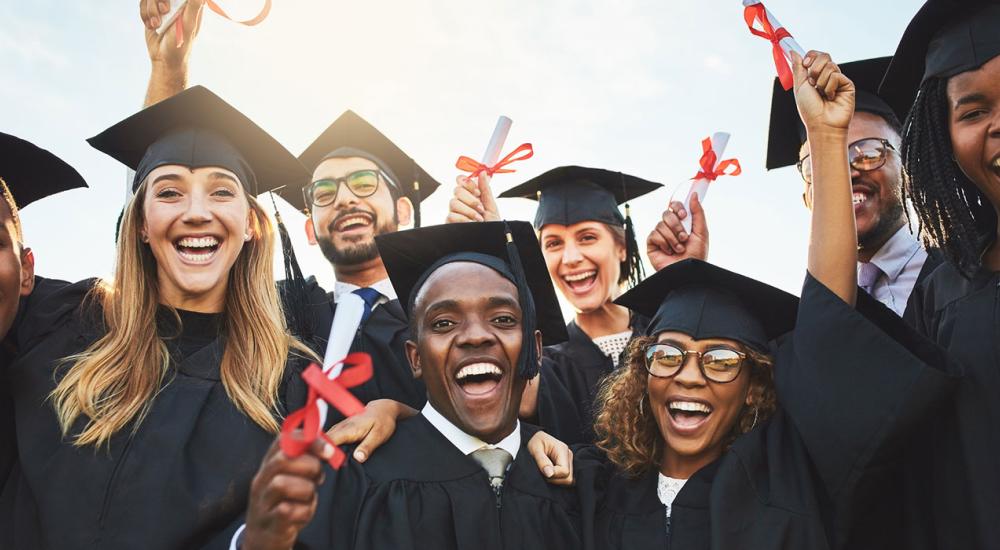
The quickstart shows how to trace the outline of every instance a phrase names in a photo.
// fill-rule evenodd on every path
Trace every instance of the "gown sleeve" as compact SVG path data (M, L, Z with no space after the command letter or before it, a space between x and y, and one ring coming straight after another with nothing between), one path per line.
M553 369L552 360L547 357L543 357L539 377L539 383L536 418L528 420L535 423L545 431L568 445L587 442L584 432L584 426L575 403L569 391Z
M956 381L948 374L943 351L915 331L884 306L859 290L856 308L852 308L807 273L794 331L779 343L775 365L775 381L779 402L797 429L828 495L837 502L849 497L871 462L882 453L902 445L904 437L938 406L945 403Z
M363 467L352 459L353 448L344 448L349 458L340 469L334 470L325 466L325 479L317 491L317 506L312 520L299 534L294 550L311 550L346 549L353 548L361 510L370 485Z
M86 279L73 284L62 280L36 277L33 292L21 301L15 321L8 339L16 353L22 353L30 349L46 336L62 326L81 305L98 281L97 279Z

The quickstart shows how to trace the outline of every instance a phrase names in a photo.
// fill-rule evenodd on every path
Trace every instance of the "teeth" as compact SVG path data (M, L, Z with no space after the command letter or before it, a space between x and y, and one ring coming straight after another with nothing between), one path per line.
M673 401L667 404L671 410L676 410L690 412L694 412L711 413L711 408L702 403L683 401Z
M562 278L568 282L574 282L581 281L587 279L596 275L596 270L583 273L572 275L567 275Z
M182 238L178 243L178 245L186 248L210 248L218 245L219 241L214 237L209 236L209 237L194 238L190 237Z
M1000 169L1000 157L999 157L993 161L992 165L995 169L996 168Z
M340 222L339 227L343 228L347 227L351 225L359 224L368 225L368 218L361 216L354 216L345 219Z
M214 257L215 251L208 251L194 254L182 251L179 251L180 256L190 262L197 263L206 263Z
M495 365L491 363L475 363L464 367L457 373L456 377L459 381L470 376L484 375L487 374L502 375L502 371Z
M855 205L860 204L864 202L868 199L868 195L861 193L855 192L857 193L853 193L853 204Z

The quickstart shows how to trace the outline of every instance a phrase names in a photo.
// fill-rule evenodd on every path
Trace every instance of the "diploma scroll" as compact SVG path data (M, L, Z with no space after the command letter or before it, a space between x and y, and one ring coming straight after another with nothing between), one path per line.
M690 208L691 199L692 195L698 194L699 202L703 204L711 181L710 176L705 176L692 179L683 203L686 211L687 215L682 221L683 228L689 234L691 233L692 221L692 216ZM710 167L703 167L699 175L702 175L706 168L710 174L714 174L721 160L730 137L730 134L725 132L716 132L711 137L711 149L715 154L715 160Z
M323 371L330 380L337 378L343 369L343 364L340 360L348 355L356 333L361 323L365 307L365 301L355 293L345 293L338 298L334 316L323 359ZM328 407L327 403L321 400L317 403L320 411L320 426L325 426Z
M778 42L787 59L791 61L790 51L794 51L804 58L806 51L790 36L783 38ZM760 0L742 0L744 7L751 7L759 4L763 8L767 18L773 28L776 29L783 28L783 26L772 13L763 4Z
M158 27L157 32L162 35L173 25L176 19L182 12L187 0L169 0L170 7L168 13L161 17L161 25Z
M501 115L498 120L483 157L482 163L487 166L492 166L496 164L499 159L501 152L507 138L512 125L512 119Z

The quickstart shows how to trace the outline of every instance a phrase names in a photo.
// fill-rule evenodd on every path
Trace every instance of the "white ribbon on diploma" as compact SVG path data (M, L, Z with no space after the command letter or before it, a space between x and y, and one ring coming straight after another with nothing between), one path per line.
M338 298L324 355L322 369L329 379L334 379L338 377L343 369L342 361L348 354L364 314L365 302L359 295L347 291ZM328 405L324 400L318 400L320 415L320 426L325 427Z
M697 193L700 204L704 204L710 182L707 178L698 178L691 181L683 202L687 215L682 221L683 228L689 235L691 232L692 220L692 216L690 208L691 196ZM711 136L712 148L716 155L716 162L712 168L713 172L723 157L724 152L730 138L730 134L725 132L716 132ZM679 189L684 189L682 185Z

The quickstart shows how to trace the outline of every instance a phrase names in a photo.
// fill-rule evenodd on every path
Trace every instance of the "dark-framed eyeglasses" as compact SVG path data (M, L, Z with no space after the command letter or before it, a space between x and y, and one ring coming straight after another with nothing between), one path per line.
M356 171L339 178L327 178L314 181L303 189L303 194L307 205L311 204L318 207L324 207L333 203L341 186L346 184L347 188L358 198L365 198L373 195L378 189L380 181L391 181L381 171L372 169L365 169Z
M860 139L848 145L848 156L850 165L853 169L863 172L872 171L880 168L885 164L889 150L896 151L894 147L886 138L873 138ZM812 168L810 155L805 155L796 165L803 179L807 183L812 184Z
M726 347L719 347L710 349L703 352L682 349L673 344L659 342L650 344L645 348L644 353L647 371L650 375L660 378L669 378L674 376L682 369L688 355L696 356L698 366L703 376L707 379L717 383L730 383L738 377L747 356L745 353Z

